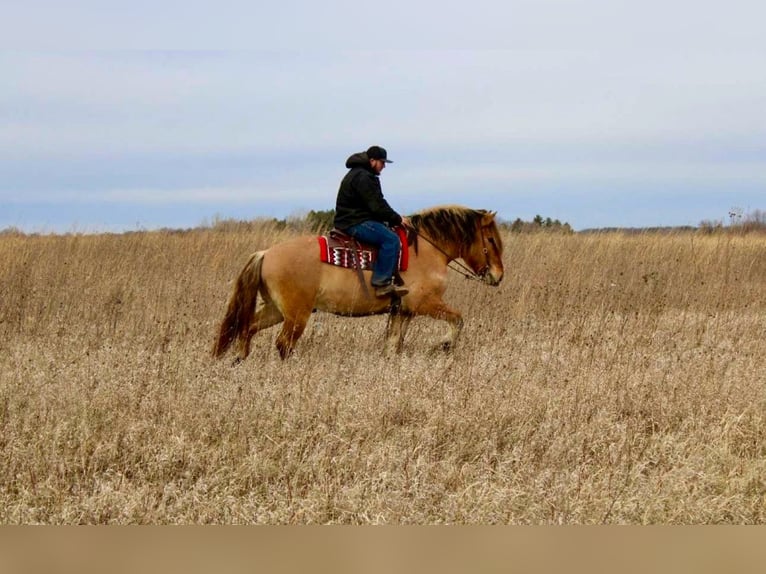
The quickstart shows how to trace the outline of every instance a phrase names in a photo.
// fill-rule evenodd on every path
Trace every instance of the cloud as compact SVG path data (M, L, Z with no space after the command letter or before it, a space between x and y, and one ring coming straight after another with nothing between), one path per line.
M434 0L390 0L381 6L367 6L345 0L329 0L319 3L291 0L258 4L241 0L221 0L213 6L206 2L167 0L160 2L140 0L114 5L95 0L70 0L64 4L41 0L28 0L4 6L4 17L0 22L0 37L8 47L28 49L148 49L264 49L273 51L339 49L476 49L571 50L584 49L635 50L665 55L683 48L692 51L712 45L743 49L763 46L762 23L766 18L766 7L758 0L733 0L724 4L707 0L639 1L628 0L476 0L470 3L447 3Z
M398 25L412 34L404 49L389 50L371 31L361 50L338 49L319 43L311 49L273 47L241 51L61 51L0 53L0 200L15 203L131 204L159 212L158 206L192 204L208 210L217 204L254 202L287 212L296 207L331 208L346 156L373 143L386 146L396 162L384 175L384 187L392 202L410 210L446 200L464 203L477 197L490 203L534 196L539 212L565 197L616 189L656 200L658 190L711 189L734 201L765 185L766 97L766 41L758 30L765 7L737 2L725 13L704 3L601 3L543 0L502 4L477 4L469 15L442 4L431 25L463 16L467 29L484 26L489 44L503 29L510 39L504 49L460 49L417 45L414 22L427 16L429 8L414 3L406 13L389 4L370 25ZM144 4L111 15L94 4L75 1L73 9L91 7L96 21L135 23ZM274 37L290 5L262 8L261 18L273 17ZM333 12L311 6L301 13L315 16L314 28L321 31ZM49 13L65 31L69 12L54 6ZM201 27L200 9L190 5L182 18ZM469 32L458 32L458 46L473 46ZM358 13L339 19L359 25ZM158 4L154 16L161 19L166 8ZM616 206L614 216L623 216L624 208ZM362 32L353 27L346 39Z
M41 204L52 201L71 204L110 204L114 203L144 205L149 209L159 205L187 204L216 205L272 201L278 196L280 202L298 203L316 197L316 191L310 188L276 189L260 189L252 187L234 188L225 187L215 188L151 188L107 189L91 192L72 191L58 192L54 195L44 194L35 194L12 198L4 198L8 203Z
M571 142L625 141L653 137L707 137L724 132L731 135L766 132L762 104L766 97L766 73L761 68L763 53L712 52L668 54L656 60L639 55L593 51L510 51L432 51L320 52L309 55L260 52L228 53L178 53L56 54L6 55L0 61L9 89L0 94L3 111L0 150L14 156L148 152L231 152L253 150L338 148L382 140L398 145L438 146L505 145L520 141Z

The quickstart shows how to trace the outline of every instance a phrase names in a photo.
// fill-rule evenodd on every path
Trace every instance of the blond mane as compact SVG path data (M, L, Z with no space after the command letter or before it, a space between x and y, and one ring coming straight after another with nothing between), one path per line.
M410 220L417 231L424 233L434 241L460 245L466 245L472 243L483 216L489 213L485 210L477 210L456 205L446 205L426 209L410 216Z

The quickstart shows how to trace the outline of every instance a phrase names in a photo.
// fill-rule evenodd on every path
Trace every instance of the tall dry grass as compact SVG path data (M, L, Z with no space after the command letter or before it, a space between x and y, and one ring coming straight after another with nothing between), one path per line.
M274 328L255 337L251 357L235 369L208 356L232 283L248 254L288 235L264 224L253 230L84 236L0 236L0 523L516 523L764 523L766 511L766 238L716 235L507 235L506 277L500 289L485 288L454 275L447 299L465 313L464 337L452 355L431 353L446 326L425 318L413 320L403 356L386 360L380 353L385 317L348 319L315 314L292 359L281 363L273 346Z

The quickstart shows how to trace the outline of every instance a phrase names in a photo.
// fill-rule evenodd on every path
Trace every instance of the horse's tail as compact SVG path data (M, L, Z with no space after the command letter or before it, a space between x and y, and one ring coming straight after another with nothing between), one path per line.
M225 316L221 324L218 338L212 353L214 358L220 358L238 337L246 338L254 315L257 301L257 296L261 283L261 273L264 251L258 251L252 255L238 276L234 290L230 298Z

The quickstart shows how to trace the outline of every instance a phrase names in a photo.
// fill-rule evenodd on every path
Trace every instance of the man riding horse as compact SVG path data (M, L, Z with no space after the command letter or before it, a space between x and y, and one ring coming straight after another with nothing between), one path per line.
M391 163L384 148L372 145L366 152L355 153L348 158L345 165L349 170L341 182L337 196L334 222L334 226L361 242L372 244L380 249L374 265L371 282L377 297L402 296L408 294L408 289L393 283L393 275L401 247L399 237L391 230L392 226L403 224L410 227L409 219L400 215L390 207L383 195L379 177L387 163Z
M351 155L346 162L349 171L340 183L334 225L362 242L379 245L379 253L370 278L378 297L359 296L360 283L353 273L322 260L321 239L311 235L292 237L251 255L236 280L213 350L214 357L221 357L234 342L238 343L237 362L249 356L251 340L255 334L274 325L283 324L275 340L281 358L285 359L291 355L313 312L320 311L353 317L390 313L386 331L386 352L400 352L410 320L416 316L427 316L447 322L449 330L437 347L446 351L453 348L463 326L462 314L444 301L443 296L448 284L448 264L460 258L469 276L490 285L499 286L504 274L502 238L493 212L454 205L435 207L417 212L411 218L403 217L393 210L383 197L379 176L388 161L386 149L372 145L367 151ZM405 246L408 265L400 273L411 289L394 285L392 278L401 248L398 236L387 226L402 224L416 231L421 242L419 248ZM398 303L398 312L390 314L394 298L405 296Z

